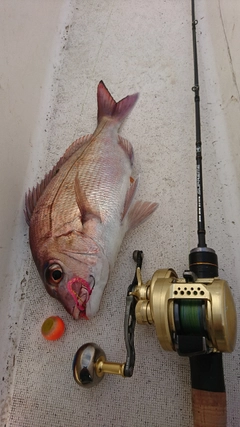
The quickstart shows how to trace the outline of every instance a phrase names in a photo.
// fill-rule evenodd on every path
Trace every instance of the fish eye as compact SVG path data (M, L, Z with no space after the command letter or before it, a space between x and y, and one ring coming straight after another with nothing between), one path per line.
M46 280L49 284L54 286L55 285L59 284L63 277L63 271L60 265L56 264L52 264L47 268L45 276L46 278Z

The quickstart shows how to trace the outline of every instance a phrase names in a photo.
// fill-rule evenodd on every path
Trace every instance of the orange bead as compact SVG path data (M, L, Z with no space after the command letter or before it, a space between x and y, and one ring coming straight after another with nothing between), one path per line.
M63 334L65 329L65 326L63 321L60 317L56 316L52 316L48 318L44 321L44 322L41 329L41 332L43 336L46 340L51 340L51 341L59 339Z

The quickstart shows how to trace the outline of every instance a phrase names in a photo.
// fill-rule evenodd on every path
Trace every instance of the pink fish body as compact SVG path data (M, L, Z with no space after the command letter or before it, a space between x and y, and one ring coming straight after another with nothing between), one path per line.
M93 317L98 311L102 295L115 261L125 233L145 220L154 212L158 205L154 203L138 201L134 203L133 199L137 188L138 180L130 184L130 180L133 162L133 149L130 143L118 135L118 128L125 117L129 114L138 98L138 94L129 96L116 103L102 82L100 82L97 90L98 108L98 125L93 135L84 136L73 143L56 165L36 188L26 194L25 211L26 220L29 225L29 235L32 254L40 275L49 294L59 300L74 319Z

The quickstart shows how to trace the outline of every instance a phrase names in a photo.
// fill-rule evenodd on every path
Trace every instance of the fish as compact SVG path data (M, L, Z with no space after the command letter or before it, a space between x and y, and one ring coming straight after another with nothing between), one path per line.
M127 96L118 102L114 100L104 83L100 81L97 88L97 99L98 109L96 130L91 134L81 137L72 143L65 153L43 180L25 194L25 218L29 228L29 241L33 259L47 291L53 297L60 301L69 314L76 320L81 318L90 319L98 312L104 289L114 266L123 239L126 233L146 220L158 207L157 202L133 201L138 185L139 179L132 179L132 170L134 158L133 148L130 142L118 134L119 127L132 110L138 98L138 93Z

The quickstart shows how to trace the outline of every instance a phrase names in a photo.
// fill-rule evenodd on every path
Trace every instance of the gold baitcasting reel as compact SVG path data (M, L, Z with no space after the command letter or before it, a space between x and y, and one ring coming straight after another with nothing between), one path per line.
M218 278L204 279L199 279L190 271L185 271L182 278L178 278L173 269L161 269L156 271L151 280L144 285L142 282L140 268L137 268L138 284L133 292L138 301L135 310L137 323L142 324L150 323L155 325L157 336L161 345L164 350L169 351L175 350L181 355L191 356L192 355L219 351L222 352L232 352L234 348L236 337L236 328L232 326L236 325L236 314L234 302L227 282Z
M235 306L231 292L227 282L217 277L211 278L197 278L194 272L187 270L183 273L183 278L178 278L173 269L158 269L146 284L142 283L141 268L143 255L141 251L135 251L133 257L137 264L134 280L127 293L124 328L127 354L126 362L121 364L117 363L107 362L105 354L96 344L90 343L84 345L77 351L73 363L73 371L74 377L78 384L85 387L91 387L97 384L103 377L105 373L121 375L126 378L132 376L135 361L134 334L135 321L139 324L154 324L159 341L163 349L167 351L177 351L179 355L189 357L221 352L232 352L234 348L236 339L236 313Z

